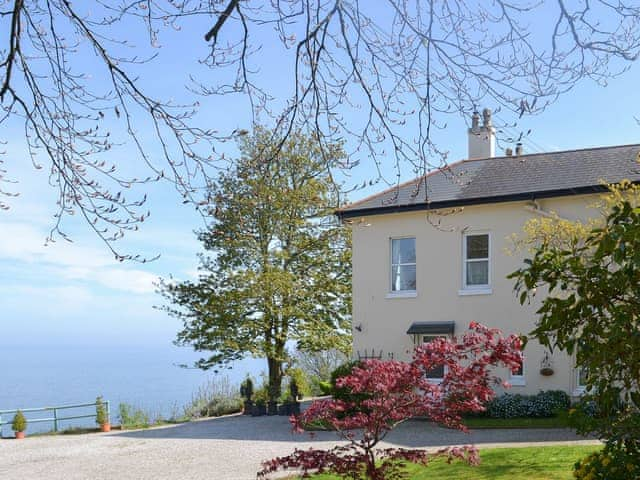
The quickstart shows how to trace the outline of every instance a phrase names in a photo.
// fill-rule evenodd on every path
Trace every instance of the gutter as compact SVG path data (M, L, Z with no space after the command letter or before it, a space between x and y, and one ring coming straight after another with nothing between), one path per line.
M606 192L609 188L605 185L594 185L552 190L527 192L513 194L463 199L459 199L403 205L373 207L350 210L346 209L338 209L333 213L342 221L348 219L366 216L405 212L426 211L457 207L476 205L502 203L520 201L535 201L536 199L598 193Z

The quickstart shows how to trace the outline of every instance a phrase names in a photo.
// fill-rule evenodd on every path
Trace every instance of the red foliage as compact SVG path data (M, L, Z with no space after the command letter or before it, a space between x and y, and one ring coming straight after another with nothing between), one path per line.
M513 371L518 369L521 356L521 341L515 334L503 339L498 331L473 322L468 333L460 340L440 338L417 348L411 362L368 360L353 369L351 374L338 380L337 387L346 387L356 394L353 401L329 400L315 402L301 415L290 418L295 430L301 433L305 424L319 421L334 428L349 444L326 450L297 450L291 455L274 459L264 463L259 479L281 469L300 469L305 477L311 473L328 471L345 478L356 479L385 480L402 478L404 461L427 464L429 457L446 455L449 459L460 458L473 464L478 462L477 451L472 447L446 449L433 454L417 449L376 449L377 444L397 425L413 417L424 417L448 427L467 431L462 422L462 414L483 411L485 403L495 396L493 387L501 381L489 371L496 366L505 366ZM440 384L427 379L425 373L444 365L446 374Z

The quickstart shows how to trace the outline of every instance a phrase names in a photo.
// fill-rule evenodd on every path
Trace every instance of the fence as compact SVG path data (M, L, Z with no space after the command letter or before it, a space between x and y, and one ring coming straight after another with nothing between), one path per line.
M59 430L59 422L67 420L72 420L86 418L96 418L96 413L66 416L60 416L59 411L84 408L93 406L96 407L96 402L89 403L48 407L19 409L26 415L28 424L48 422L53 422L53 431L56 432ZM0 435L2 437L3 425L11 425L14 416L18 409L0 410ZM29 414L37 412L52 412L53 417L41 418L29 418ZM106 411L107 421L110 422L110 408L109 401L103 401Z

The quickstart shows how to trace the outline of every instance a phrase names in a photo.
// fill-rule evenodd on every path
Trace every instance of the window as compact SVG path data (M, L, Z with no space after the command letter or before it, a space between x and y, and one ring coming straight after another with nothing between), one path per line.
M579 395L584 393L587 384L588 376L588 372L587 368L583 367L576 367L576 387L574 395Z
M443 364L432 369L426 373L426 377L431 380L438 382L442 381L444 377L445 371L445 367ZM428 343L437 338L443 338L443 335L424 335L423 338L423 343Z
M522 356L520 360L520 364L519 369L515 372L511 372L509 381L512 385L517 386L523 386L526 384L525 379L525 371L524 356Z
M575 385L574 396L582 395L585 391L588 380L589 373L587 368L583 366L575 366ZM584 349L582 342L579 342L577 347L576 356L577 358L580 352Z
M463 238L463 287L466 289L488 289L490 282L490 245L489 234L466 234Z
M391 292L416 292L416 247L415 238L399 238L397 239L391 239Z

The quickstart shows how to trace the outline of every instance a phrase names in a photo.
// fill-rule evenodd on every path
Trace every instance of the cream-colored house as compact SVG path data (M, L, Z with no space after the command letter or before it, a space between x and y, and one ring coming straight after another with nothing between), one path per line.
M584 219L599 213L590 206L603 190L602 181L618 182L625 178L640 182L640 167L636 161L640 145L619 146L524 155L519 147L513 155L494 157L494 134L490 111L485 110L483 124L475 113L469 133L469 159L351 204L339 211L339 217L353 229L353 341L354 357L409 359L413 346L437 336L462 334L473 320L508 333L528 333L534 326L536 305L520 305L507 275L520 267L524 254L510 254L510 235L521 232L526 219L554 212L566 219ZM561 351L547 352L536 342L529 342L524 353L524 365L518 375L501 372L513 386L511 393L536 393L541 390L560 389L576 397L581 391L581 373L575 369L573 360ZM435 381L443 372L432 372Z

